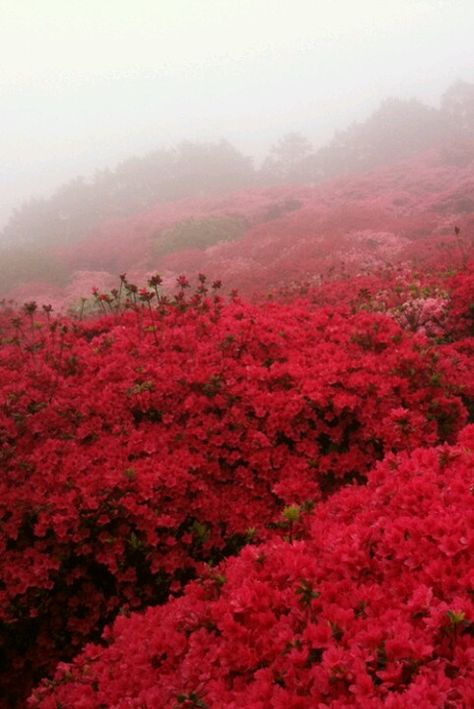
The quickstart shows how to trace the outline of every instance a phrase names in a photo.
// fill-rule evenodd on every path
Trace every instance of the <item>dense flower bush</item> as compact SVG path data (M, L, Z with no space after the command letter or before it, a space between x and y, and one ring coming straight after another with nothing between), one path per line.
M471 561L474 550L474 426L462 431L457 445L417 449L410 454L389 455L370 473L367 486L349 486L318 506L309 521L307 536L301 541L275 539L262 545L245 547L239 557L207 570L190 585L183 597L129 618L122 615L104 635L103 645L88 645L72 665L60 665L52 681L45 681L29 700L30 707L225 707L254 709L358 706L399 708L466 707L474 704L474 578Z
M426 298L414 298L402 304L394 316L402 326L415 332L419 332L432 337L444 335L446 317L447 301L441 298L428 297Z
M201 571L202 563L216 563L250 543L262 542L282 534L295 539L303 533L307 512L346 483L364 481L368 470L388 453L453 441L469 415L472 392L464 388L470 376L467 353L450 345L443 357L439 346L423 336L404 329L388 314L349 307L314 307L309 300L258 305L241 302L235 295L227 302L218 295L219 282L209 288L203 275L194 294L183 276L174 301L159 294L160 277L150 278L148 288L138 289L121 276L120 289L93 296L104 315L88 321L55 320L47 306L40 313L35 303L26 303L21 316L6 312L2 320L0 453L4 473L0 481L1 555L0 614L5 696L32 681L51 671L58 660L71 658L87 640L95 639L118 612L163 602ZM465 364L463 382L454 377L460 357ZM130 309L118 307L126 294Z

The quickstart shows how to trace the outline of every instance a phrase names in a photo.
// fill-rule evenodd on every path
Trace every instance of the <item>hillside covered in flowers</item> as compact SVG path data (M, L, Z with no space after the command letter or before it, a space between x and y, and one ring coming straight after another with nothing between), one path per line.
M258 188L220 197L180 200L98 225L82 242L54 247L44 278L6 289L0 317L0 705L10 707L265 709L323 707L468 707L474 705L474 248L474 150L469 142L447 151L433 150L383 168L307 186Z
M229 289L236 288L247 297L266 298L271 291L291 290L370 272L385 266L409 262L425 268L441 260L446 266L459 267L465 259L472 238L474 221L474 142L466 141L460 145L450 144L368 172L335 178L317 185L276 186L250 189L217 197L193 198L160 204L125 218L108 219L95 227L80 240L69 244L62 240L36 248L33 244L2 256L3 275L0 295L20 302L33 299L54 304L55 309L79 309L81 297L89 295L92 287L108 291L115 286L118 273L127 272L133 282L143 283L157 271L162 275L164 291L171 292L179 274L204 272L211 279L222 279ZM455 239L454 226L461 228L462 240Z

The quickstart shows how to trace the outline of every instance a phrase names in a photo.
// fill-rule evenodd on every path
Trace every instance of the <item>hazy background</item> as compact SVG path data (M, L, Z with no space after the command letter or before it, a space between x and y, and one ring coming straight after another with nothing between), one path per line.
M130 156L184 140L230 140L238 149L258 158L286 131L301 131L318 146L353 120L365 118L387 96L416 97L435 106L444 90L457 79L473 81L474 0L156 0L0 0L0 229L13 208L31 195L44 196L77 174L87 175Z

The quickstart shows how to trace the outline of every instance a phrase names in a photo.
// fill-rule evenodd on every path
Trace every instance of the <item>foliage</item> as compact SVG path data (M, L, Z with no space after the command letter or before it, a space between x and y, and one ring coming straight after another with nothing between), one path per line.
M203 250L217 243L237 240L245 233L247 226L246 220L241 216L224 215L226 216L212 216L205 219L196 219L192 218L178 223L171 228L157 234L152 248L155 254L159 256L185 249L196 249Z
M294 182L300 182L311 181L311 172L305 173L304 167L306 163L311 163L309 159L313 151L311 142L300 133L293 132L285 135L271 148L269 156L264 160L260 170L260 176L265 182L272 183L292 184Z

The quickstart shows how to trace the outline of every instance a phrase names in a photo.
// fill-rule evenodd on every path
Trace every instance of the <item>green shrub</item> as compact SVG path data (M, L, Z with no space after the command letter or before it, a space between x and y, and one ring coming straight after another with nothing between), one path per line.
M165 255L182 249L191 248L203 250L219 242L225 241L229 242L237 240L243 235L248 227L247 219L237 215L227 215L225 216L215 216L199 219L191 218L178 223L171 228L155 236L154 251L156 255Z

